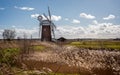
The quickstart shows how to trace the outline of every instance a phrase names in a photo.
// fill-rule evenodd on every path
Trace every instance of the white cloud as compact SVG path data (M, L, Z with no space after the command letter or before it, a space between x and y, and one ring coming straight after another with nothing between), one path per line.
M107 20L114 19L115 17L116 16L111 14L107 17L102 18L105 20Z
M35 8L27 7L20 7L14 6L14 8L22 10L30 11L35 10Z
M32 13L31 18L36 18L40 15L38 14L33 14Z
M25 34L27 38L31 38L30 37L32 34L33 38L38 37L38 30L39 32L38 28L27 29L23 28L15 28L17 36L16 39L18 37L23 38L24 37L24 33Z
M56 32L55 30L56 38L62 37L60 36L71 39L78 38L96 38L100 39L104 38L102 39L106 38L104 39L111 38L120 38L120 25L116 25L112 23L100 23L95 20L93 21L96 23L93 23L87 26L69 25L59 26L61 25L57 26ZM18 28L13 26L16 31L17 35L17 36L22 37L23 37L24 33L26 33L29 39L31 34L32 36L33 34L33 38L36 37L38 38L38 34L39 30L38 28L27 29L23 28ZM0 29L0 38L2 37L2 33L4 29Z
M64 26L60 26L57 28L58 32L57 30L56 35L59 39L60 36L62 36L66 38L74 38L72 39L77 38L96 38L100 39L104 38L102 39L113 38L120 38L120 25L115 25L111 23L98 23L96 20L95 24L92 24L85 27L81 26L70 26L68 25Z
M31 18L36 19L37 19L37 17L41 14L33 14L32 13ZM44 15L41 15L43 19L43 20L47 20Z
M98 24L97 20L93 20L93 24Z
M3 31L3 29L0 29L0 35L2 35Z
M34 29L35 28L31 29L23 29L17 28L15 29L18 34L27 33L29 35L36 33L38 30Z
M87 35L89 32L90 36L92 34L92 36L96 37L97 38L118 38L119 37L120 39L120 25L115 25L111 23L99 23L96 25L89 25L87 29L88 33L87 31ZM93 31L94 32L93 35L91 32Z
M67 21L70 19L66 18L64 19Z
M38 30L39 32L38 28L27 29L25 28L20 28L14 27L14 28L16 32L16 39L18 37L23 38L25 33L26 34L27 38L31 38L30 37L32 34L34 39L35 38L38 37ZM0 38L2 38L2 34L4 30L5 29L0 29Z
M75 19L73 19L72 23L79 24L81 22L79 20Z
M88 19L95 19L95 16L94 16L90 14L82 13L81 12L80 17Z
M62 17L60 16L52 15L52 20L54 21L58 21L62 19Z
M12 28L15 28L17 26L13 25Z
M6 8L0 8L0 10L4 10Z
M56 34L56 38L58 38L62 36L63 37L71 39L72 38L78 38L82 37L83 34L84 36L84 31L85 31L83 27L79 26L77 27L73 26L69 26L67 25L65 26L58 26L57 29Z
M60 16L52 15L51 18L53 21L58 21L62 19L62 17ZM33 14L32 13L31 18L36 18L41 14ZM43 16L45 15L42 15L44 21L45 20L47 19ZM47 17L49 18L48 15Z

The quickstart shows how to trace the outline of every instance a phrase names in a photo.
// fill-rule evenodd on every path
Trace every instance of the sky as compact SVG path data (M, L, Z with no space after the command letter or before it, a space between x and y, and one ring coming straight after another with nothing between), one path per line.
M0 0L0 38L2 38L2 34L5 28L6 29L15 29L17 36L16 34L16 38L19 37L23 37L24 34L26 34L29 39L31 35L35 38L38 38L38 30L39 22L37 19L38 15L43 15L44 12L47 16L48 15L47 8L50 7L50 9L52 16L52 20L56 26L55 35L56 38L63 37L71 39L80 38L97 38L99 39L120 38L120 0Z

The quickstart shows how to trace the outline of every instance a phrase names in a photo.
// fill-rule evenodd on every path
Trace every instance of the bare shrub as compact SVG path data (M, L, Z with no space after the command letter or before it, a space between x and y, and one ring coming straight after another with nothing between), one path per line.
M9 41L15 38L16 34L15 30L5 29L3 33L3 39L5 39Z

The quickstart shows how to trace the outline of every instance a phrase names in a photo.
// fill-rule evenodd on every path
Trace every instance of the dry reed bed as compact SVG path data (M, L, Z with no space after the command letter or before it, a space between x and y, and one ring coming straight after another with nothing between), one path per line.
M43 52L36 52L33 54L28 55L27 61L28 60L32 60L46 62L54 63L65 64L70 67L84 68L85 69L88 71L89 71L89 73L93 74L102 75L99 73L103 72L103 74L109 74L113 75L111 74L119 75L120 73L120 51L114 51L100 50L96 50L82 49L71 46L58 46L54 44L55 45L49 45L51 44L47 45L51 47L53 48L54 48L54 49ZM43 43L44 45L47 43ZM107 73L104 73L105 72Z

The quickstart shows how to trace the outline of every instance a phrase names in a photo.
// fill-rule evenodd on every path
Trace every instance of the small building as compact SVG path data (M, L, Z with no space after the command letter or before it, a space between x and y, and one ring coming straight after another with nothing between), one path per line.
M63 37L59 37L61 38L56 39L61 42L65 42L67 39Z

